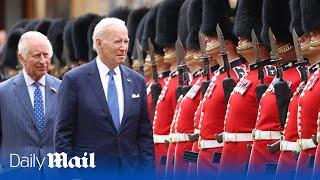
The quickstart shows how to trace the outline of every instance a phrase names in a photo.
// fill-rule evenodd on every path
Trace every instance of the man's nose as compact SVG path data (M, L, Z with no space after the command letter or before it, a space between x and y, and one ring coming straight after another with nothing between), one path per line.
M47 58L46 57L45 55L41 54L39 60L40 63L45 63Z
M126 50L128 49L128 44L124 42L122 42L120 48L120 49L125 51Z

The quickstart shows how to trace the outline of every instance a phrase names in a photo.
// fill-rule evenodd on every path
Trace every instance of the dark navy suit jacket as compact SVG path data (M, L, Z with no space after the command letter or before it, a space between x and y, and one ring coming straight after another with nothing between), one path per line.
M64 152L82 157L84 152L95 152L95 159L97 167L105 166L117 168L119 166L129 172L141 172L144 170L153 170L154 166L154 146L153 142L152 129L149 118L147 104L146 86L143 76L124 66L120 65L121 75L124 94L124 112L119 131L117 132L111 116L101 82L96 60L94 60L89 63L74 69L65 74L62 83L59 94L58 103L58 112L55 124L55 146L57 152Z

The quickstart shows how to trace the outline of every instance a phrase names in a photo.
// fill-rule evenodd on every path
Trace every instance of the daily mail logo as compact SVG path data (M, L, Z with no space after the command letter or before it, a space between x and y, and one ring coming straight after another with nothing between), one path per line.
M67 154L63 152L59 153L55 152L57 153L48 153L47 156L42 159L40 159L34 154L29 155L31 156L23 156L21 157L17 154L10 154L10 168L16 168L20 167L25 168L33 168L38 167L39 170L41 170L47 157L48 159L48 165L46 165L50 168L94 168L96 167L95 162L95 154L93 153L88 154L86 151L83 156L84 157L81 157L75 156L69 159Z

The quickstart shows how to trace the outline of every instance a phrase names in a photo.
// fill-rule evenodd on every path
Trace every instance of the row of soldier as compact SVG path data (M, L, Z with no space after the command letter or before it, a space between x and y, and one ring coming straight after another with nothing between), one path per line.
M16 55L18 42L23 33L29 31L36 31L40 32L48 37L53 47L54 55L51 61L50 71L49 73L61 79L65 73L69 70L92 60L97 55L93 48L92 34L96 24L104 17L115 17L125 21L130 18L130 9L126 7L119 7L112 10L105 16L101 16L93 13L89 13L75 18L61 18L49 19L49 18L37 20L38 19L24 19L20 20L10 27L8 31L8 37L3 49L3 55L0 60L1 76L1 82L15 75L22 67ZM131 46L128 54L131 54ZM136 21L133 18L131 22ZM146 7L144 11L148 11Z
M107 16L120 18L126 21L130 39L128 55L128 65L145 75L148 86L148 103L150 118L153 125L157 176L161 178L221 178L233 176L252 178L256 176L280 177L318 177L320 159L317 150L317 122L320 105L317 93L319 73L319 36L320 22L317 21L320 4L317 0L265 0L261 1L251 0L238 0L236 10L235 18L231 17L232 10L228 1L222 0L165 0L151 8L143 7L130 11L123 7L110 12ZM16 55L17 44L21 35L26 31L35 30L47 35L53 46L54 55L51 73L61 78L67 70L87 62L97 56L92 48L92 32L95 25L102 17L94 14L88 14L75 19L27 20L20 21L11 28L3 59L0 64L2 79L6 79L16 73L19 65Z
M133 68L145 75L148 86L148 104L153 127L157 175L161 179L186 179L229 178L233 177L250 179L256 177L279 178L311 178L312 174L317 178L319 158L314 159L320 152L316 153L317 143L317 123L319 108L317 91L319 50L318 30L320 25L317 21L319 4L316 0L287 0L283 1L267 0L262 1L238 0L235 18L230 17L231 8L227 0L166 0L153 8L142 18L137 29L136 58L133 62ZM143 52L146 57L143 69Z

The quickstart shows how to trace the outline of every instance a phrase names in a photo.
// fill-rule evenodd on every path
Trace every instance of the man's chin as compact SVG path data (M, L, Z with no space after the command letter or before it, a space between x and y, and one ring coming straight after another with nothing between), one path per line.
M37 74L36 77L40 79L40 78L46 74L47 74L47 71L43 71L43 72Z
M118 64L123 64L125 62L125 58L120 58L117 60Z

